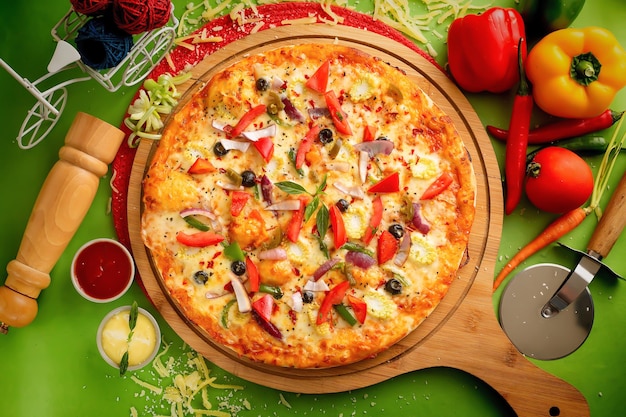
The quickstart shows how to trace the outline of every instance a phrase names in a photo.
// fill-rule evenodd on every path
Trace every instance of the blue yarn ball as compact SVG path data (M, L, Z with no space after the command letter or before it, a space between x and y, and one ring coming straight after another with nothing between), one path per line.
M115 67L125 58L132 48L134 43L132 35L121 30L113 23L111 19L105 16L100 16L89 20L80 28L75 39L76 46L79 53L84 64L94 69L99 70L107 69Z

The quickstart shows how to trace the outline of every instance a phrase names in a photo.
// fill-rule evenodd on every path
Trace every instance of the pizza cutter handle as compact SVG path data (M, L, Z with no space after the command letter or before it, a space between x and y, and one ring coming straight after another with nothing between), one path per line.
M113 160L124 137L124 133L115 127L97 118L85 113L78 113L73 122L65 138L65 145L59 150L59 159L52 168L44 182L30 215L16 258L8 263L7 270L8 274L4 286L0 287L0 332L7 333L9 326L22 327L30 323L35 317L38 310L37 299L41 291L51 283L49 274L78 228L89 208L97 191L99 179L107 173L109 165Z
M599 259L606 257L621 234L626 224L626 173L625 171L607 206L588 244L587 248L588 252L592 251L599 255Z

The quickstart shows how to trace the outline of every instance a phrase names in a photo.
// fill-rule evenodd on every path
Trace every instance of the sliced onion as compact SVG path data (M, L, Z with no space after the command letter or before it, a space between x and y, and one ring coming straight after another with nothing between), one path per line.
M362 183L365 183L367 176L367 171L369 160L369 156L368 152L364 151L360 151L359 154L359 173L360 179Z
M309 108L308 111L309 117L311 117L311 119L315 120L322 117L330 117L330 111L328 108L324 107L317 107L313 108Z
M238 150L244 152L249 148L250 144L250 142L241 141L228 139L221 139L220 141L226 150Z
M251 302L246 290L242 282L235 275L231 275L230 279L236 298L238 305L239 311L242 313L246 313L251 311Z
M277 132L277 127L275 124L271 124L266 127L258 130L250 131L245 131L241 133L243 137L250 141L255 142L262 138L270 137L274 137Z
M335 181L333 184L334 187L341 192L347 195L351 196L355 198L362 199L366 196L363 190L360 186L348 186L343 183L339 181Z
M208 291L207 293L206 291L205 297L208 299L216 299L224 296L230 294L229 292L216 293Z
M271 88L276 90L281 89L285 86L285 83L281 78L274 75L272 81Z
M287 97L282 97L281 100L284 105L284 110L287 115L290 119L295 120L303 124L306 120L304 116L293 104Z
M270 179L265 175L263 175L261 179L261 193L262 191L263 200L269 204L273 204L273 185Z
M350 263L362 269L368 269L376 264L376 260L372 257L364 253L353 251L347 251L345 258L346 262Z
M430 226L426 220L421 216L421 205L418 203L412 203L413 209L413 216L412 223L416 230L423 234L427 234L430 230Z
M408 258L410 252L411 242L410 231L406 230L404 235L401 241L399 246L398 251L393 261L395 265L400 267L404 265L404 264Z
M325 165L327 169L332 171L347 172L349 171L351 167L350 163L343 161L338 161L334 162L329 162Z
M299 210L301 206L301 201L299 200L285 200L273 204L265 208L267 210L290 211L292 211Z
M293 293L291 297L291 307L294 311L299 312L301 312L303 308L303 300L302 293L298 291L298 292Z
M277 247L259 252L258 257L259 255L259 259L264 260L283 260L287 259L287 253L285 249L280 247Z
M216 215L211 211L206 209L200 208L188 208L188 209L181 210L179 214L184 218L190 216L201 216L214 220L216 219Z
M218 120L213 120L212 123L212 127L222 132L224 132L228 125L228 124L222 122L216 121Z
M334 258L325 262L319 267L314 271L313 276L312 276L314 281L318 280L331 269L339 262L339 258Z
M354 149L358 151L364 151L368 153L370 157L380 154L389 155L394 148L394 142L387 140L373 140L375 141L362 142L355 145Z
M309 291L318 292L322 292L329 291L330 289L326 282L322 279L315 281L311 280L307 281L304 287L304 290Z
M239 191L244 190L244 187L243 186L239 186L235 184L231 183L226 183L219 180L217 182L216 180L216 185L224 189L234 191Z

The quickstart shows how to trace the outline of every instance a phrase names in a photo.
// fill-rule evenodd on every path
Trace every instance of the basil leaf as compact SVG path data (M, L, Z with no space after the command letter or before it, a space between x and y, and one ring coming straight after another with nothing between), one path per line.
M289 160L293 163L294 167L294 168L301 177L304 176L304 170L301 168L296 168L296 151L294 148L290 148L288 155Z
M320 202L319 197L315 196L317 197L314 198L306 205L304 215L304 219L305 223L309 220L318 207Z
M326 187L327 183L327 174L325 174L321 183L317 188L315 194L316 195L318 195L323 192L323 191Z
M329 226L329 210L323 203L320 207L316 217L316 223L318 234L319 232L320 240L324 238L328 230Z
M121 358L119 366L120 376L123 376L126 372L128 368L129 362L129 355L128 351L126 351Z
M130 313L129 316L129 327L132 333L136 325L138 316L138 306L136 301L134 301L131 307ZM129 334L129 338L130 340L130 336Z
M279 182L275 183L276 186L284 192L285 192L292 195L303 194L308 194L307 190L305 188L298 184L290 181L281 181L283 182Z
M322 252L326 258L326 259L330 259L330 254L327 246L323 239L318 236L319 235L314 234L313 235L316 239L318 241L319 247Z

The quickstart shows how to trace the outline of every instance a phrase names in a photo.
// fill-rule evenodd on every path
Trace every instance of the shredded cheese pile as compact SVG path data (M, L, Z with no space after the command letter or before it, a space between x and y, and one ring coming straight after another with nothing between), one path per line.
M212 375L203 357L193 350L186 351L178 360L173 356L166 356L172 344L164 343L164 347L151 364L154 372L150 378L138 377L136 373L129 377L142 391L135 397L146 397L146 389L157 401L155 405L145 409L141 414L156 417L170 417L201 416L230 417L237 414L243 410L251 410L251 405L246 399L242 400L240 405L234 405L225 398L219 401L215 407L210 400L210 396L218 398L213 390L229 391L230 392L244 390L242 385L217 383L217 377ZM130 410L131 417L137 417L141 415L134 405ZM169 414L160 414L169 407ZM187 350L187 344L182 348Z

